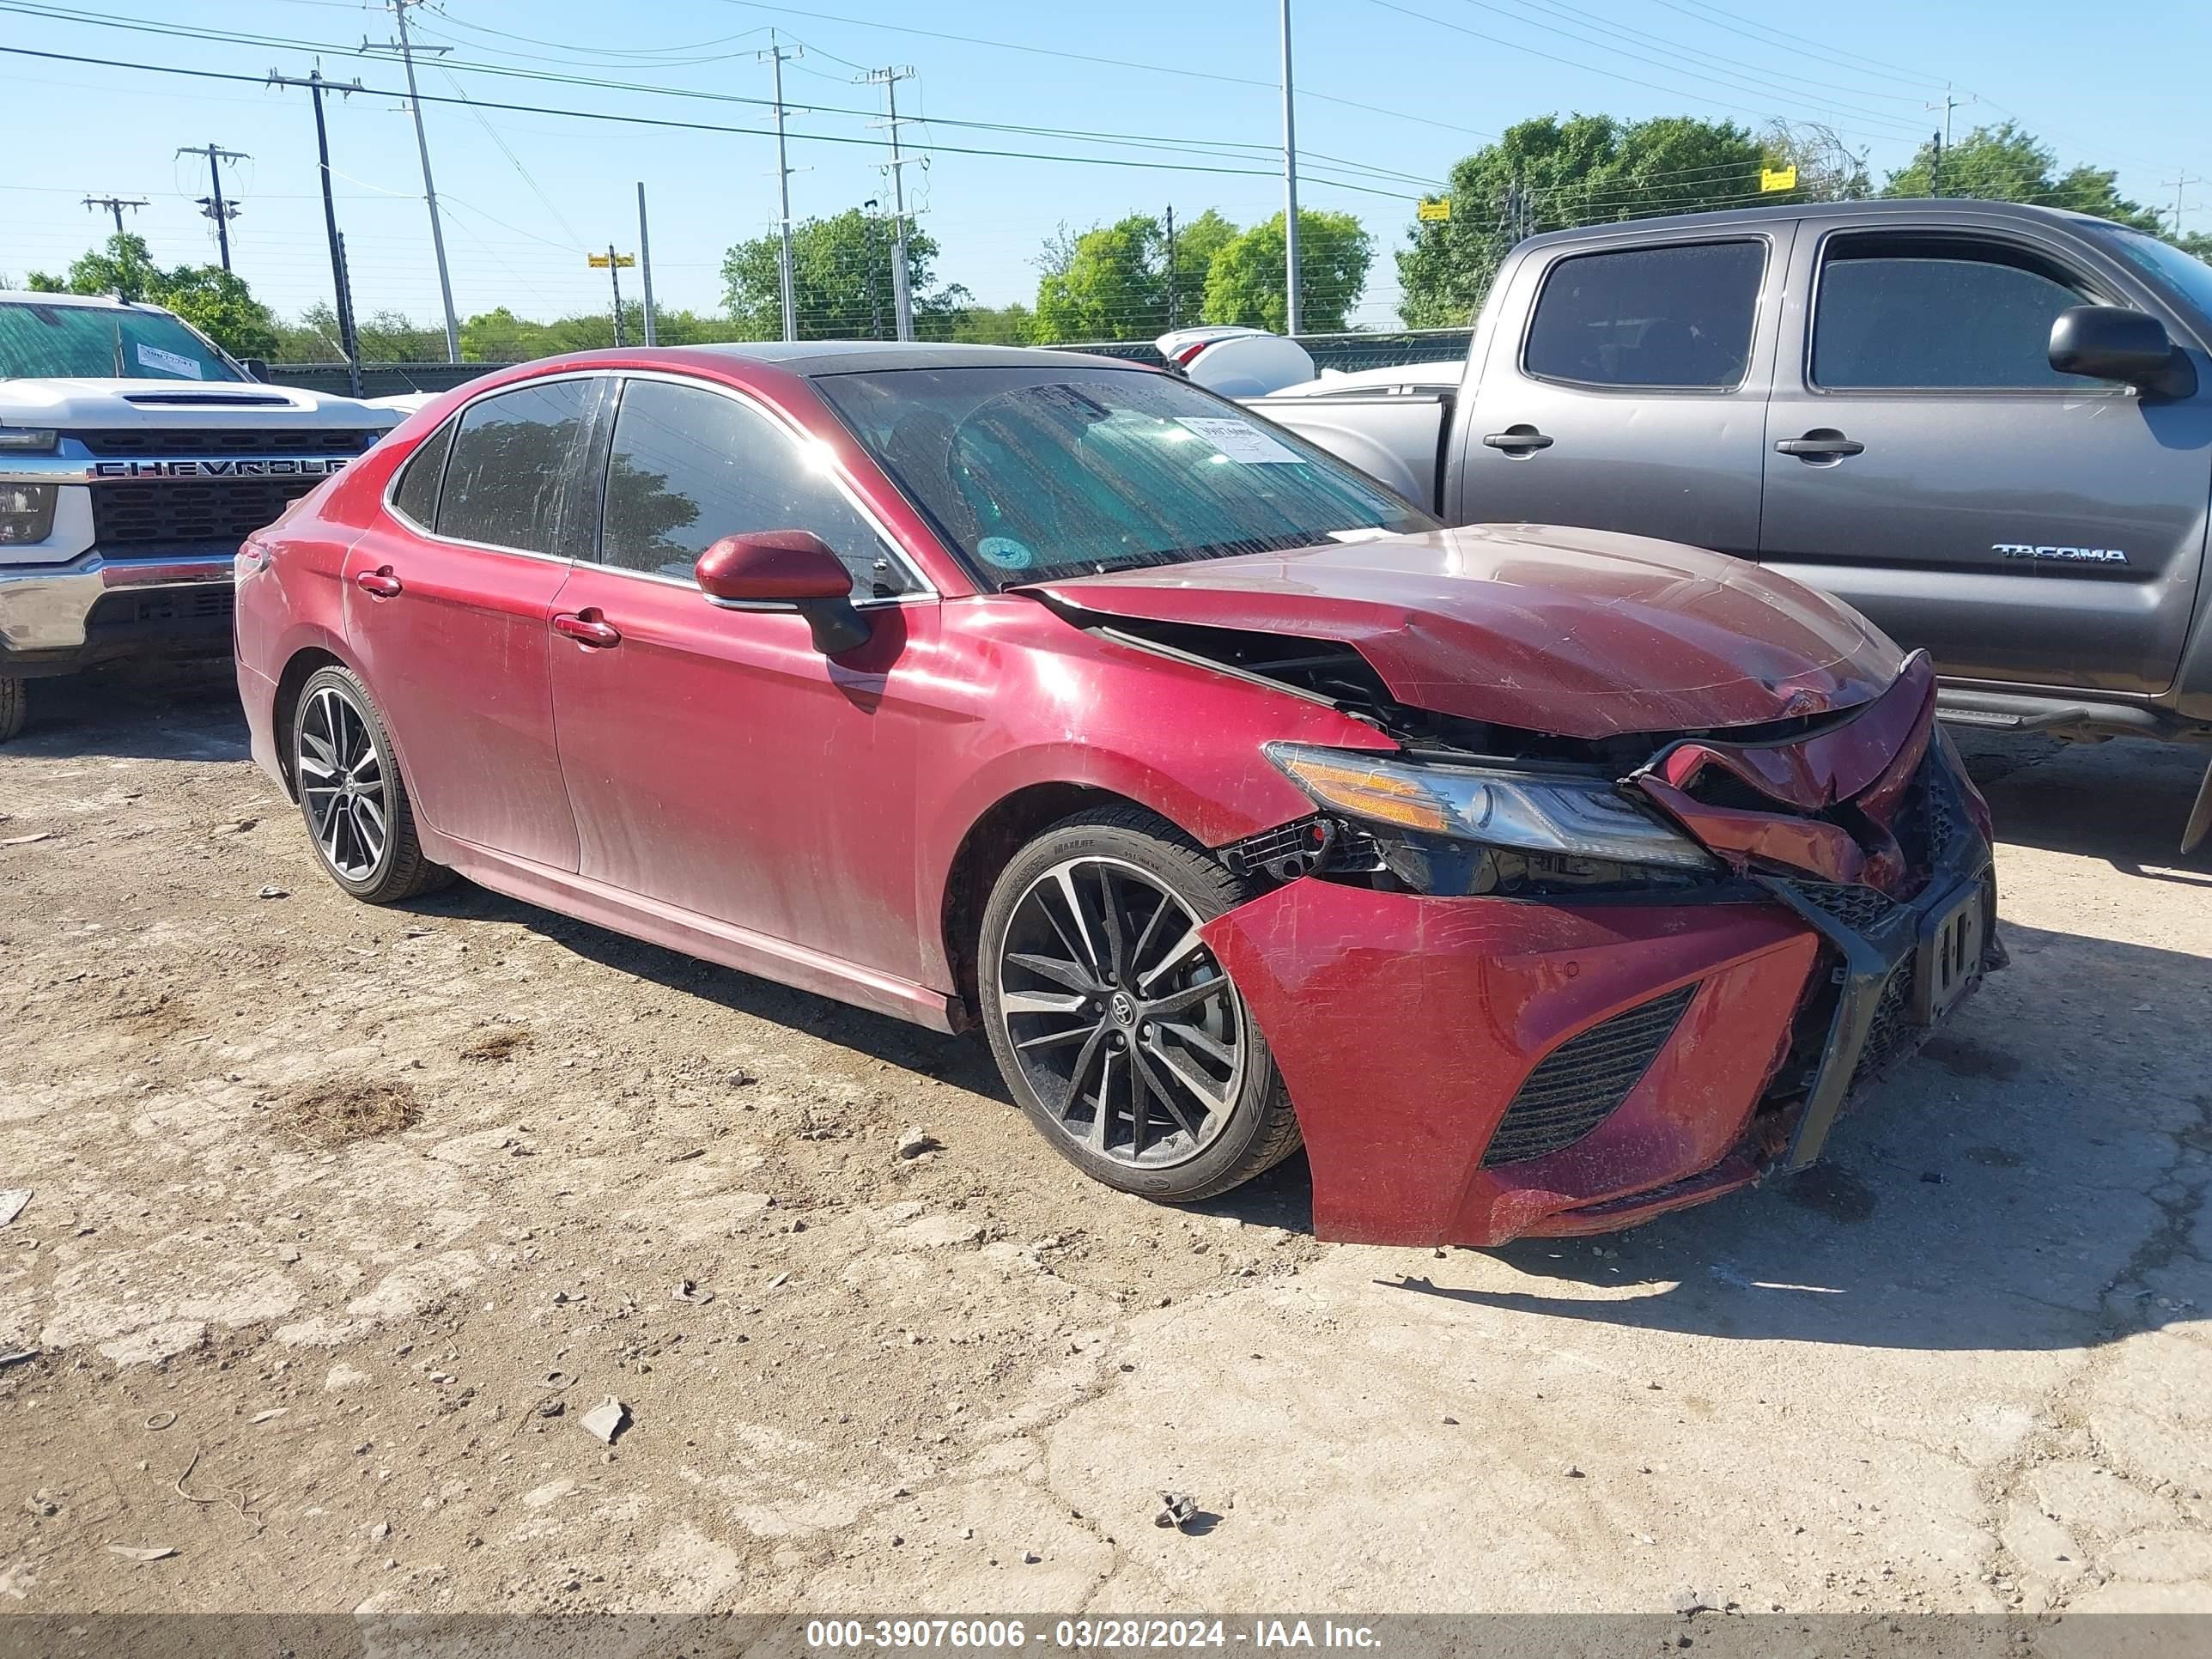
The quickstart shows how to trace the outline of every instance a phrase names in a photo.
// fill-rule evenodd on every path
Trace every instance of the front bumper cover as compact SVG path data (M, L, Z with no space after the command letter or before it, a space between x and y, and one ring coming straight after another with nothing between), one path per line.
M231 614L212 590L228 588L234 580L234 550L191 546L125 558L108 558L95 549L63 564L0 567L0 675L20 677L65 672L115 656L198 648L217 654L228 645ZM149 601L119 614L111 594Z

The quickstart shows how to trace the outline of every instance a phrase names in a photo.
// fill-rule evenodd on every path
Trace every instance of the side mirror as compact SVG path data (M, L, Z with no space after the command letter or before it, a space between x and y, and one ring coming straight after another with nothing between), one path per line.
M2120 307L2082 306L2063 310L2052 323L2047 352L2051 367L2061 372L2130 384L2146 392L2166 398L2186 398L2197 390L2197 376L2187 356L2174 344L2160 321L2144 313Z
M853 650L870 638L869 626L851 602L852 575L822 538L806 531L789 530L732 535L716 541L702 554L694 567L696 583L711 603L737 610L794 610L807 618L816 648L830 657Z

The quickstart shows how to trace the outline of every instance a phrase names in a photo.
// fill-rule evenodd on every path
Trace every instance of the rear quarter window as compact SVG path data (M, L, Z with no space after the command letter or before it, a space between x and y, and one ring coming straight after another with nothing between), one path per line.
M435 524L440 487L458 420L451 418L419 445L404 465L392 498L394 507L416 526L428 530Z

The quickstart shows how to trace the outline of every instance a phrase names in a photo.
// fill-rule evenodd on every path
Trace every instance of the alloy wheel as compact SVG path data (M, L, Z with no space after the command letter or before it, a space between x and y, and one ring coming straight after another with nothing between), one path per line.
M349 881L370 878L384 860L390 835L390 805L386 773L363 710L340 687L325 684L316 689L300 712L295 760L309 824L325 859L333 871Z
M1064 1134L1118 1164L1150 1168L1182 1163L1207 1147L1225 1127L1243 1085L1247 1057L1242 1005L1234 987L1198 933L1199 917L1159 880L1130 862L1086 856L1056 864L1033 881L1016 903L995 969L1005 1033L1026 1081Z

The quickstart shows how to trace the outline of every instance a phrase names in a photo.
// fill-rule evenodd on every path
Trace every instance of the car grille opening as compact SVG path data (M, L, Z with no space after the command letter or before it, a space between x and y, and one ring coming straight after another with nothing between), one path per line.
M68 434L80 440L95 457L353 456L366 452L382 434L375 429L302 429L289 428L255 429L156 428L77 431Z
M322 482L318 477L196 483L178 482L111 483L95 485L91 492L95 540L102 548L203 542L237 543L274 521L291 502Z
M1685 986L1614 1016L1560 1045L1532 1070L1503 1117L1481 1161L1484 1169L1544 1156L1581 1139L1610 1115L1644 1076L1679 1024L1698 988Z
M1256 834L1218 849L1217 855L1233 875L1263 875L1282 881L1316 870L1346 871L1375 868L1380 856L1371 836L1353 826L1331 823L1317 814Z
M1876 927L1897 908L1897 902L1869 886L1794 880L1786 884L1793 893L1856 933L1865 933Z

